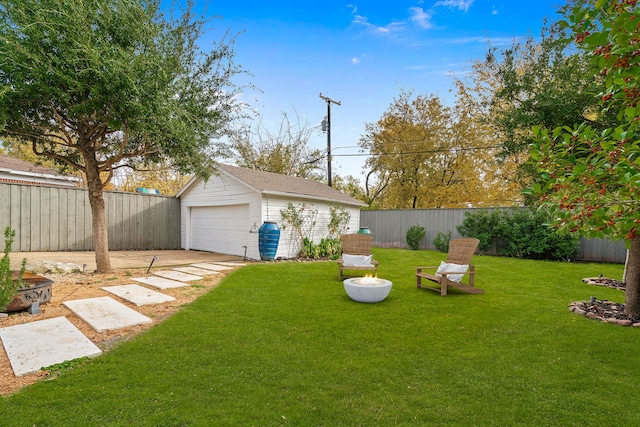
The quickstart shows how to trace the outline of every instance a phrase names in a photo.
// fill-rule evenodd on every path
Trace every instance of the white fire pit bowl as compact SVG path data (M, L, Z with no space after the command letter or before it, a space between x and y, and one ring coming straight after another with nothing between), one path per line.
M358 302L373 303L382 301L387 297L391 290L392 286L392 282L388 280L371 277L359 277L357 278L351 278L344 280L343 284L346 292L351 299Z

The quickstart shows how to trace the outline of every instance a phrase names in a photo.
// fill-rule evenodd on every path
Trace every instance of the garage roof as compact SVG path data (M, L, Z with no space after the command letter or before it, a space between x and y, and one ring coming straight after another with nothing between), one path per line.
M237 180L263 194L290 196L294 196L338 202L351 205L362 206L366 206L366 204L333 188L318 181L257 170L228 165L218 164L221 173ZM199 179L193 179L176 195L179 197Z

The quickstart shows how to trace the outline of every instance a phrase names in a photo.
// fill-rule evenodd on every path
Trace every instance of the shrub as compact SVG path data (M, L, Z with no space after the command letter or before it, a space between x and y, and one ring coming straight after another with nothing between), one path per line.
M22 286L22 278L24 274L26 265L26 257L22 262L22 267L15 280L10 265L10 260L9 255L12 249L15 233L8 225L4 231L5 241L4 255L0 261L0 313L13 301L18 289Z
M439 232L438 232L436 237L433 242L433 243L437 250L447 253L449 249L449 243L451 239L452 234L451 230L450 230L445 233Z
M499 255L522 258L535 259L568 260L575 258L579 250L579 236L575 234L558 234L548 225L551 219L549 214L546 210L516 209L509 211L494 211L490 212L483 210L466 214L462 224L457 228L461 235L480 239L479 247L483 252L494 246Z
M419 250L419 243L421 239L425 237L426 233L424 227L417 225L409 227L406 233L406 240L408 245L410 249L415 250Z
M466 212L463 222L457 227L457 231L464 236L477 238L480 240L479 249L482 252L486 252L490 250L494 239L495 233L499 226L500 218L500 213L496 211L481 210L474 212Z
M337 259L340 255L342 246L339 239L331 238L325 238L320 241L320 243L316 244L308 238L304 238L302 252L301 250L301 255L306 257L315 259L328 257L332 259Z

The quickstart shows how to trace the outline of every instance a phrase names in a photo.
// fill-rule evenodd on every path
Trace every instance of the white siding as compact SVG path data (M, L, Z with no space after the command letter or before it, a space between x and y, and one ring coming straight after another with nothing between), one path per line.
M229 249L219 252L243 256L244 252L243 246L247 245L247 257L251 259L259 259L257 234L248 233L255 222L258 226L262 223L261 214L261 202L260 195L255 191L231 178L222 175L213 177L206 183L200 180L193 184L181 197L181 245L183 249L198 249L202 247L214 247L209 243L204 243L201 236L193 236L193 209L196 210L196 221L200 221L203 213L219 212L224 215L221 223L225 229L234 229L234 236L228 235L225 239L224 245ZM228 210L215 211L214 208L227 207L234 206L242 210L231 216ZM209 230L212 234L221 233L226 236L228 232L220 229L216 231ZM208 207L208 211L199 211L198 208ZM212 217L211 222L215 223L218 219ZM197 248L193 245L195 238ZM213 235L210 239L216 239Z
M251 188L223 174L211 178L206 184L201 181L195 182L181 197L181 236L182 248L204 250L243 256L243 246L247 246L247 259L260 259L258 247L259 233L248 233L254 224L258 228L266 221L275 221L281 229L281 234L276 257L287 259L297 256L297 235L293 234L291 227L286 227L283 223L280 211L286 208L289 201L297 206L303 203L318 211L313 228L307 236L317 243L328 235L327 225L330 219L329 202L309 198L261 195ZM360 215L358 206L345 206L351 215L348 233L355 233L359 227Z
M291 258L297 256L296 249L300 246L295 241L300 238L291 227L287 227L283 222L280 211L286 209L289 202L298 208L301 204L306 203L309 209L318 211L315 217L315 225L307 237L316 243L319 243L321 239L328 237L328 225L330 218L330 203L328 202L302 198L292 198L268 196L265 195L263 206L263 220L275 221L279 226L281 230L281 234L276 257L287 258ZM360 213L360 208L352 206L344 206L351 215L348 233L354 233L359 229Z

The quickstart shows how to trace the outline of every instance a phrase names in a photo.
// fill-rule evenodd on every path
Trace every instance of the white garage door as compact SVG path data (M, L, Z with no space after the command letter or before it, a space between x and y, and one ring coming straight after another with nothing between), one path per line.
M190 248L196 250L201 250L232 255L243 256L245 250L243 246L248 246L249 230L249 204L240 205L197 207L191 207L190 236Z

